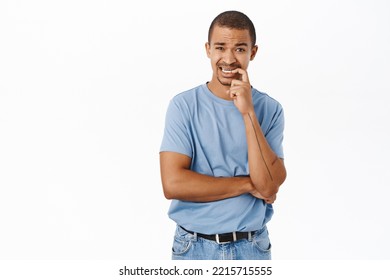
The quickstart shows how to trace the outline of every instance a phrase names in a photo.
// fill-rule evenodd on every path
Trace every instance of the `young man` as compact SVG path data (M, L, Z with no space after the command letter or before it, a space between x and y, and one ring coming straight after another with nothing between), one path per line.
M247 70L250 61L254 59L258 49L255 30L252 22L245 14L235 11L227 11L217 16L210 25L208 41L205 45L207 55L211 62L213 73L211 81L177 95L171 101L167 110L165 129L160 152L160 162L162 183L165 197L172 200L168 216L177 223L172 252L172 259L271 259L270 244L266 225L273 215L272 205L280 186L286 178L286 171L284 166L282 145L284 124L283 109L278 102L251 86Z

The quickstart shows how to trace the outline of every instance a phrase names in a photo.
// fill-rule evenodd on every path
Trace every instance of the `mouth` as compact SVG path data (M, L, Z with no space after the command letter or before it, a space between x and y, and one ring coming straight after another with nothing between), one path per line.
M234 72L239 67L235 66L234 67L230 66L219 66L218 69L220 70L221 76L222 78L229 79L234 79L238 77L238 73Z
M222 68L220 68L223 73L231 74L233 71L233 69L227 69L220 67Z
M233 71L237 68L231 68L219 67L219 69L223 72L221 73L229 74L233 74Z

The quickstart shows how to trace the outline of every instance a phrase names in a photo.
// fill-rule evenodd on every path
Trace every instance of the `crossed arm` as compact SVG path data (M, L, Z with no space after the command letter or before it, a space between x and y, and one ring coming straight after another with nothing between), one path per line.
M172 152L160 152L160 165L161 177L164 194L167 199L177 199L186 201L201 202L209 202L237 196L245 193L249 193L260 199L264 199L266 203L273 203L276 197L280 184L284 181L285 175L285 170L283 161L276 156L268 146L271 151L264 151L264 156L271 167L269 171L265 170L265 164L260 164L261 172L254 172L256 176L242 177L216 177L200 174L190 170L191 158L183 154ZM265 175L265 179L256 180L256 178L260 178ZM270 173L273 179L270 179ZM251 163L251 155L249 159ZM251 147L256 145L249 145Z
M219 200L236 196L246 193L249 193L258 198L263 199L268 203L273 203L280 186L284 181L286 177L286 171L283 160L277 157L270 147L262 131L259 123L255 114L251 97L251 88L246 71L240 69L236 69L242 76L242 80L234 80L231 87L227 93L232 99L238 109L242 114L245 126L248 149L248 160L250 175L249 177L216 177L200 174L190 170L191 158L183 154L172 152L160 152L160 166L161 176L164 194L167 199L176 199L197 202L206 202Z
M254 187L251 181L250 177L216 177L200 174L189 169L191 162L191 158L183 154L172 152L160 152L160 162L161 176L164 194L167 199L176 199L197 202L206 202L218 200L236 196L254 191Z
M160 152L160 166L161 176L164 194L167 199L176 199L197 202L209 202L237 196L245 193L249 193L260 199L264 199L266 203L274 203L279 187L285 179L286 173L283 160L278 158L269 146L265 138L257 121L253 125L249 115L243 118L247 129L249 161L251 175L248 177L216 177L200 174L190 170L191 158L185 155L174 152ZM259 152L259 145L262 150Z

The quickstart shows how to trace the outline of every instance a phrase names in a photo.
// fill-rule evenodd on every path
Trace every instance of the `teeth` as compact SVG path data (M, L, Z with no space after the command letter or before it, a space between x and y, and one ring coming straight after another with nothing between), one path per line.
M232 70L222 69L222 72L227 73L232 73Z

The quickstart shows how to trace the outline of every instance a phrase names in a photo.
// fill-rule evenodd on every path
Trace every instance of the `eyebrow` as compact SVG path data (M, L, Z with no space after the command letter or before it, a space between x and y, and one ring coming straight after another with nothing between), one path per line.
M248 44L243 42L242 43L238 43L234 45L237 47L238 46L248 46ZM217 42L213 44L215 45L219 45L223 46L227 44L222 42L221 42Z

